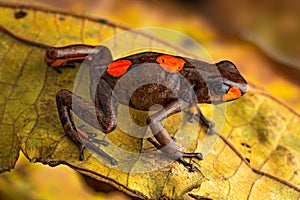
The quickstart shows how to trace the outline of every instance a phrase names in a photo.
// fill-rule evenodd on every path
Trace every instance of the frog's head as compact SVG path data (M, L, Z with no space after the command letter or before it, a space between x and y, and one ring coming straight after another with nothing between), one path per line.
M246 93L247 91L248 86L246 81L239 72L236 67L232 62L228 61L222 61L218 63L216 63L216 65L220 74L219 76L210 76L207 81L209 85L208 86L210 94L210 101L213 103L219 103L221 102L234 100L240 97Z

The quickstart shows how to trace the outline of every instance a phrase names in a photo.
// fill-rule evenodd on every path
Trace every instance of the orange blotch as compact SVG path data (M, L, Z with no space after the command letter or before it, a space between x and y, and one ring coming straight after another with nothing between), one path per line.
M78 128L77 129L78 133L84 137L87 138L89 138L88 134L82 130Z
M49 66L54 67L61 67L65 66L68 61L72 61L83 60L89 57L87 56L84 56L80 57L72 57L68 58L56 59L51 59L47 57L44 58L44 60Z
M168 72L173 73L181 71L184 66L185 62L186 63L183 59L174 57L175 56L167 55L160 55L162 56L158 56L156 60L161 66L162 68Z
M225 101L233 100L238 98L241 97L241 90L240 92L239 88L235 87L231 87L233 88L230 88L228 92L226 93L228 94L223 95L222 99Z
M132 65L132 62L129 60L118 60L113 62L108 66L108 67L107 71L111 76L118 77L126 73L128 68Z

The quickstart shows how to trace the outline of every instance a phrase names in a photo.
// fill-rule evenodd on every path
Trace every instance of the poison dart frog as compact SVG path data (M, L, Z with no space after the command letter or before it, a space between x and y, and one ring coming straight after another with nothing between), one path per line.
M154 136L156 141L150 137L146 139L170 158L176 160L186 166L191 171L195 171L196 167L192 164L187 162L184 158L194 158L202 160L203 158L201 153L190 153L182 152L177 149L176 142L168 133L162 124L162 120L169 116L182 111L186 111L192 119L194 117L207 126L208 130L212 131L214 126L213 122L205 117L198 106L198 103L220 103L237 99L247 92L247 83L233 63L229 61L222 61L215 64L211 64L198 60L157 52L153 52L149 51L135 54L114 60L109 49L103 45L97 47L81 44L59 47L54 47L47 49L45 57L45 62L50 66L60 71L60 67L74 66L74 61L82 61L87 58L90 63L90 90L92 102L88 101L72 92L65 89L60 90L56 96L57 108L64 131L68 137L78 145L80 150L79 160L84 160L84 149L87 147L101 156L105 158L114 166L118 161L93 144L94 141L103 145L108 145L108 142L94 138L96 137L79 127L75 127L70 111L71 110L82 119L92 126L101 130L106 134L111 132L116 128L117 122L117 110L118 104L125 104L135 109L148 111L153 105L158 104L162 106L162 108L147 118L146 123L150 128ZM121 94L115 94L115 87L122 77L126 77L127 85L117 91ZM141 85L129 94L128 90L131 84L133 85L138 83ZM72 109L75 101L79 109Z

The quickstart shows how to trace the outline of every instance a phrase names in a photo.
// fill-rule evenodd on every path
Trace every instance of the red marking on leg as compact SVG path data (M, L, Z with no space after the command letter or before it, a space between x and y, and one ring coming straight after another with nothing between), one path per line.
M78 133L87 139L89 138L88 134L84 131L78 128L77 129Z
M47 57L44 58L45 62L50 66L55 68L56 67L61 67L65 66L66 63L70 61L75 61L79 60L77 61L83 60L89 57L87 56L84 56L80 57L73 57L67 58L55 59L51 59Z

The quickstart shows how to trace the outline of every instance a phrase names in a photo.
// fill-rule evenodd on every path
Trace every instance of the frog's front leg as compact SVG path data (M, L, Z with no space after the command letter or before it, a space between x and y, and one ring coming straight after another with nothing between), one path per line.
M155 147L159 149L169 157L172 159L176 160L186 166L189 167L190 171L195 171L196 169L194 165L185 161L184 158L187 157L192 158L196 158L200 160L204 159L203 158L201 153L187 153L181 152L177 150L177 147L174 141L162 124L161 121L171 115L181 111L181 110L190 106L190 104L186 102L184 102L174 101L158 112L150 116L147 120L147 124L148 124L158 143L154 141L150 138L148 138L148 141L152 143Z
M88 134L84 131L76 127L73 121L70 111L71 110L82 119L94 127L102 130L107 133L115 128L116 119L109 117L109 120L114 121L115 119L115 122L108 122L104 119L108 119L103 112L103 111L93 105L89 102L77 95L67 90L63 89L64 90L59 91L56 97L57 105L58 110L60 119L64 130L67 136L74 142L78 145L80 152L79 160L84 160L84 150L86 146L88 148L97 154L107 159L113 165L117 164L116 160L107 154L94 144L92 143L95 142L104 145L108 145L107 142L95 139ZM102 119L99 121L97 120Z

